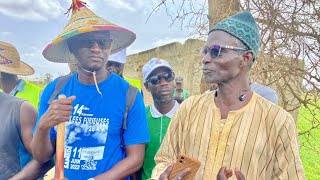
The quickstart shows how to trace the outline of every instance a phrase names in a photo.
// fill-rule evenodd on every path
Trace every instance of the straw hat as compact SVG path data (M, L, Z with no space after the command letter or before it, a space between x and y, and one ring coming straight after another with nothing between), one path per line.
M0 72L9 73L7 74L23 75L27 76L28 75L33 75L35 72L33 68L20 60L20 56L16 48L12 45L8 43L1 41L0 42Z
M78 0L72 0L72 4L68 11L72 10L71 18L61 34L50 44L45 48L43 52L43 56L48 60L54 62L65 63L74 62L75 57L73 55L69 50L66 40L74 36L84 33L98 31L110 31L110 36L113 41L112 47L111 54L115 53L127 47L133 43L136 38L136 34L128 30L117 25L111 23L99 17L89 9L86 7L86 3L82 1Z

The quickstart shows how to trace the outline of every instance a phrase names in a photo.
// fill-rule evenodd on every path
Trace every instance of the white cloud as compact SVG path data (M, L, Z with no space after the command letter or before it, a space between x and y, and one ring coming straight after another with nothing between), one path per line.
M0 34L1 38L9 36L13 33L11 32L0 32Z
M119 9L127 10L133 12L135 12L143 8L151 6L153 1L149 0L148 1L144 0L104 0L105 3L110 6L114 8Z
M34 21L48 21L49 19L56 18L63 14L64 9L61 5L59 1L41 0L13 0L15 1L9 0L0 0L0 13L1 13L7 16L14 17L20 19Z
M153 45L151 46L156 47L168 44L174 42L179 42L183 44L188 38L171 38L167 37L165 38L157 39L156 41L151 44Z
M138 47L138 49L134 48L131 47L133 46L129 46L127 49L127 55L129 55L141 52L143 51L143 49L139 49Z
M34 46L30 46L22 53L20 53L21 59L21 60L34 68L35 72L34 76L29 76L26 78L31 79L42 76L47 73L48 73L52 74L54 78L58 77L58 76L67 74L69 73L69 69L66 63L54 63L47 60L42 56L42 49L38 48Z

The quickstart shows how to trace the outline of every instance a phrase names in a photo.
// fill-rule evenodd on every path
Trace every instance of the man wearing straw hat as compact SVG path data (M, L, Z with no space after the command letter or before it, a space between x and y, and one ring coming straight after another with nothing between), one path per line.
M57 99L47 104L58 80L54 81L46 86L40 100L38 128L32 142L33 155L40 162L46 162L54 156L57 137L56 125L65 121L64 177L70 179L129 179L128 176L138 170L142 165L144 154L145 145L149 140L149 136L144 105L141 94L137 93L134 103L128 114L126 123L123 122L124 114L126 110L126 97L129 84L120 77L104 68L110 54L126 48L133 43L136 37L134 33L126 29L111 23L97 16L87 8L85 2L74 0L71 7L72 13L71 18L61 35L45 48L43 54L46 59L53 62L69 63L76 59L78 66L78 71L73 73L59 94L64 94L68 98L62 99ZM122 131L123 124L127 128ZM122 145L122 137L124 148Z
M40 89L29 83L18 79L17 75L32 75L34 72L33 68L20 60L20 57L18 52L14 46L6 42L0 41L0 66L1 82L4 92L0 92L0 115L1 119L0 134L0 179L7 179L11 177L14 179L37 179L47 171L50 167L50 163L45 164L48 167L41 167L37 161L33 160L30 154L31 150L30 145L37 114L35 109L38 105L38 101ZM15 96L30 102L28 102L9 96ZM4 94L10 94L8 96Z

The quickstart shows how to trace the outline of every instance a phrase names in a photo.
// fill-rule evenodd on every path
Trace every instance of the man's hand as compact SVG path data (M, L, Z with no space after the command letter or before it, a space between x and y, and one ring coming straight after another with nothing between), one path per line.
M74 96L70 96L72 97L61 99L57 99L53 101L52 102L45 114L41 117L41 120L39 125L39 129L43 129L46 130L51 128L62 122L68 121L70 117L72 114L72 108L73 110L72 103L76 97Z
M159 180L168 180L169 178L170 173L172 172L173 166L174 165L170 165L161 175L159 178ZM185 169L178 174L174 179L175 180L183 180L185 176L189 173L190 173L190 168L187 168Z
M232 176L233 174L232 170L231 169L227 169L226 165L225 167L224 165L219 171L217 175L217 180L226 180ZM238 166L235 170L235 173L237 180L245 180L245 176L242 174L239 167Z
M231 169L227 169L227 168L228 167L224 166L221 168L220 169L217 176L217 180L226 180L232 176L233 174Z

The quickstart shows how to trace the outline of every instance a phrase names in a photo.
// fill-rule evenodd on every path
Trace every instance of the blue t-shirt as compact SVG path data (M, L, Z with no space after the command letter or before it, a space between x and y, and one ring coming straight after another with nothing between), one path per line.
M64 87L60 92L68 97L75 94L76 98L73 103L73 109L71 119L66 123L65 152L64 158L65 177L69 179L87 179L94 177L107 171L117 164L120 161L125 158L126 154L125 150L121 146L121 131L126 102L126 96L129 84L120 77L113 73L105 80L97 85L102 93L102 97L98 92L94 84L92 85L83 84L78 81L78 74L74 73ZM124 133L124 144L127 146L149 142L149 136L144 103L141 95L139 92L131 109L128 114L127 124L127 128ZM45 113L49 106L47 102L54 90L57 80L49 83L44 90L40 100L39 115L38 119ZM50 139L56 140L56 128L50 129Z

